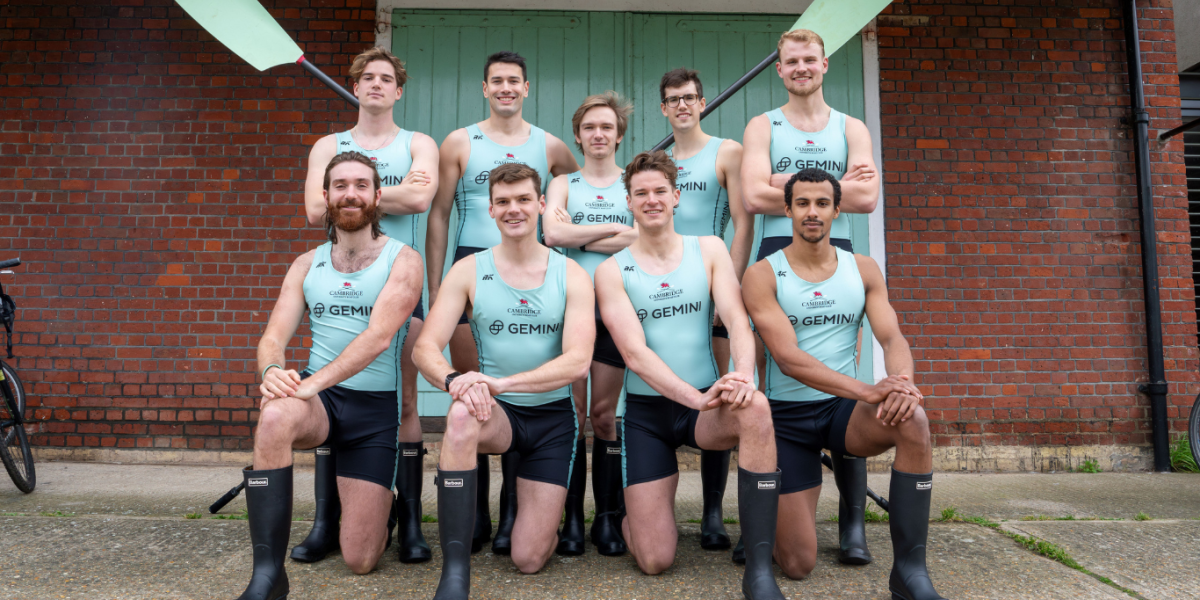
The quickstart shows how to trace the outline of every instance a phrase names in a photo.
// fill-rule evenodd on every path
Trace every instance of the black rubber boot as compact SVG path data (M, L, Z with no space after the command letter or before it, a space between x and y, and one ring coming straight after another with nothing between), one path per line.
M566 499L563 526L559 534L559 541L556 548L556 554L570 556L578 556L584 554L584 499L586 492L587 466L586 447L586 439L578 439L576 443Z
M470 563L471 559L470 542L473 528L471 515L476 514L477 475L478 469L466 471L444 471L439 468L435 482L438 489L438 523L440 546L443 556L443 564L441 576L434 600L467 600L470 590Z
M731 554L731 558L734 563L742 565L746 564L746 556L744 542L744 538L739 536L739 539Z
M421 496L423 480L423 458L426 452L421 442L403 442L399 444L400 454L396 480L397 493L398 523L397 536L399 540L398 555L400 563L419 563L431 560L431 550L421 532L422 512Z
M889 527L892 539L894 560L889 582L893 600L946 600L934 590L926 566L926 545L928 536L929 518L932 484L932 473L922 474L912 474L900 472L892 469L889 493Z
M315 453L314 492L316 507L312 529L304 541L292 548L290 558L299 562L311 563L322 560L329 554L339 548L340 518L340 501L338 495L336 476L336 456L331 448L317 447Z
M702 450L701 455L701 477L703 496L703 509L701 521L701 547L708 550L723 550L731 548L730 539L724 526L722 504L729 472L730 450L716 451Z
M784 596L780 590L774 577L773 562L773 549L775 544L779 493L781 486L781 471L777 470L773 473L755 473L739 468L738 476L739 494L739 516L745 548L746 563L742 586L744 595L748 600L784 600Z
M491 538L492 527L489 504L490 482L490 464L488 455L477 454L477 494L471 552L476 553L480 551L485 543Z
M596 546L598 553L604 556L620 556L628 550L621 534L621 521L623 517L621 462L621 445L619 441L608 441L593 437L592 464L592 485L595 504L595 514L590 532L592 543Z
M495 537L491 548L495 554L510 555L512 544L511 537L517 513L517 489L516 480L521 456L516 452L508 452L501 455L502 479L502 487L500 493L499 518Z
M836 484L840 495L838 528L840 538L839 561L844 564L853 565L865 565L871 563L873 559L868 549L865 533L865 512L867 481L866 458L848 456L832 451L831 456Z
M244 470L245 494L247 505L249 531L253 549L253 572L249 584L238 600L284 600L290 591L284 560L290 535L293 491L293 467L289 466L284 468L268 470Z

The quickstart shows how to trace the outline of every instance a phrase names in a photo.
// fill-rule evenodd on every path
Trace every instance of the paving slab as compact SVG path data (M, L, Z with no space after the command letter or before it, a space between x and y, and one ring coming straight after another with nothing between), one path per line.
M0 598L172 599L229 599L240 593L251 574L251 553L246 522L122 517L1 517L0 542L6 549L5 570L0 576ZM639 573L631 557L606 558L597 556L591 547L582 558L553 557L546 569L535 575L520 575L507 557L483 553L474 556L472 598L481 599L681 599L712 600L741 598L740 581L742 569L729 561L727 553L700 550L698 526L683 524L678 562L662 575L651 577ZM1027 598L1109 600L1129 598L1087 576L1025 551L1006 536L971 524L934 524L931 528L929 563L933 577L943 594L956 599L1022 599ZM420 565L401 565L390 552L376 571L365 576L353 576L336 555L314 565L287 563L294 598L319 599L430 598L437 586L441 556L435 548L433 561ZM780 580L788 598L888 599L887 578L891 560L885 525L869 525L867 534L877 560L864 568L836 564L836 524L824 523L818 527L821 550L816 571L805 581ZM292 530L292 544L300 542L308 528L298 523ZM437 549L436 525L426 525L425 534Z
M1119 585L1133 590L1148 599L1165 600L1191 600L1200 596L1200 572L1196 568L1200 563L1200 521L1192 520L1148 521L1049 521L1004 523L1005 529L1046 540L1064 548L1070 556L1094 573L1110 578Z

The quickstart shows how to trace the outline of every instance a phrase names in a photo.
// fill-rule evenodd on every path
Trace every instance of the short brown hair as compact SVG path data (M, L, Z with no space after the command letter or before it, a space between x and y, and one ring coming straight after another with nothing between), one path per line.
M331 181L331 170L337 165L348 162L356 162L368 166L372 172L373 187L372 194L377 193L381 185L381 179L373 160L358 152L351 151L335 155L327 165L324 176L323 189L328 192ZM338 241L336 227L331 217L331 212L327 207L324 219L324 224L328 240L334 244ZM380 223L383 212L376 207L375 218L371 224L373 240L383 234Z
M536 195L541 196L541 178L537 171L524 163L506 163L496 167L490 172L488 181L489 185L489 202L490 204L493 189L496 183L514 184L526 180L532 180Z
M676 88L681 87L690 82L695 83L696 93L702 98L704 97L702 86L698 71L683 67L669 71L662 76L660 83L660 102L665 102L667 88Z
M669 181L672 189L676 189L676 183L678 167L666 152L659 150L642 152L635 156L625 169L622 179L627 193L631 193L630 184L632 177L640 172L655 171L662 173Z
M609 90L603 93L588 96L575 112L572 118L572 131L578 137L582 121L587 112L593 108L606 107L612 109L616 116L618 138L623 137L627 129L629 118L633 111L633 105L621 97L617 92ZM577 141L576 144L582 152L582 144ZM616 147L619 148L619 141Z
M782 34L777 45L777 50L781 51L785 42L790 41L804 43L815 43L820 47L822 56L826 55L824 42L820 35L811 30L805 29L795 29Z
M385 48L381 47L372 47L354 58L349 72L352 80L358 83L369 63L377 61L389 62L394 69L397 86L402 88L407 81L408 77L402 61Z

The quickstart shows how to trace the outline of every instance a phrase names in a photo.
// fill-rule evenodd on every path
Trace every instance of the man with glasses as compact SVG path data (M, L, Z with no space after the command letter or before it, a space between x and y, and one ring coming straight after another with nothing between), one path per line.
M737 141L710 136L703 131L700 116L706 105L699 73L692 69L678 68L664 74L660 82L661 111L671 125L675 140L673 148L668 151L677 166L677 186L681 197L674 216L675 230L682 235L723 237L731 219L735 228L730 253L739 283L748 264L753 238L753 221L742 202L740 178L742 147ZM701 451L701 478L703 494L703 509L701 523L701 546L706 549L721 550L730 548L730 540L723 523L722 503L729 471L730 451ZM730 359L729 333L717 316L712 329L712 345L720 375L727 373Z

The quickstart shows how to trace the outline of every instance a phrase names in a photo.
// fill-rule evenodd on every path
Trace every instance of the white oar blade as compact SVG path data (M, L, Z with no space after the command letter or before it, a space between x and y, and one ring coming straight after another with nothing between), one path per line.
M206 30L231 51L260 71L282 64L295 62L304 54L299 47L257 0L176 0L185 11Z
M826 56L832 55L843 45L858 34L865 26L890 4L892 0L815 0L802 14L791 29L809 29L820 35L824 42Z

